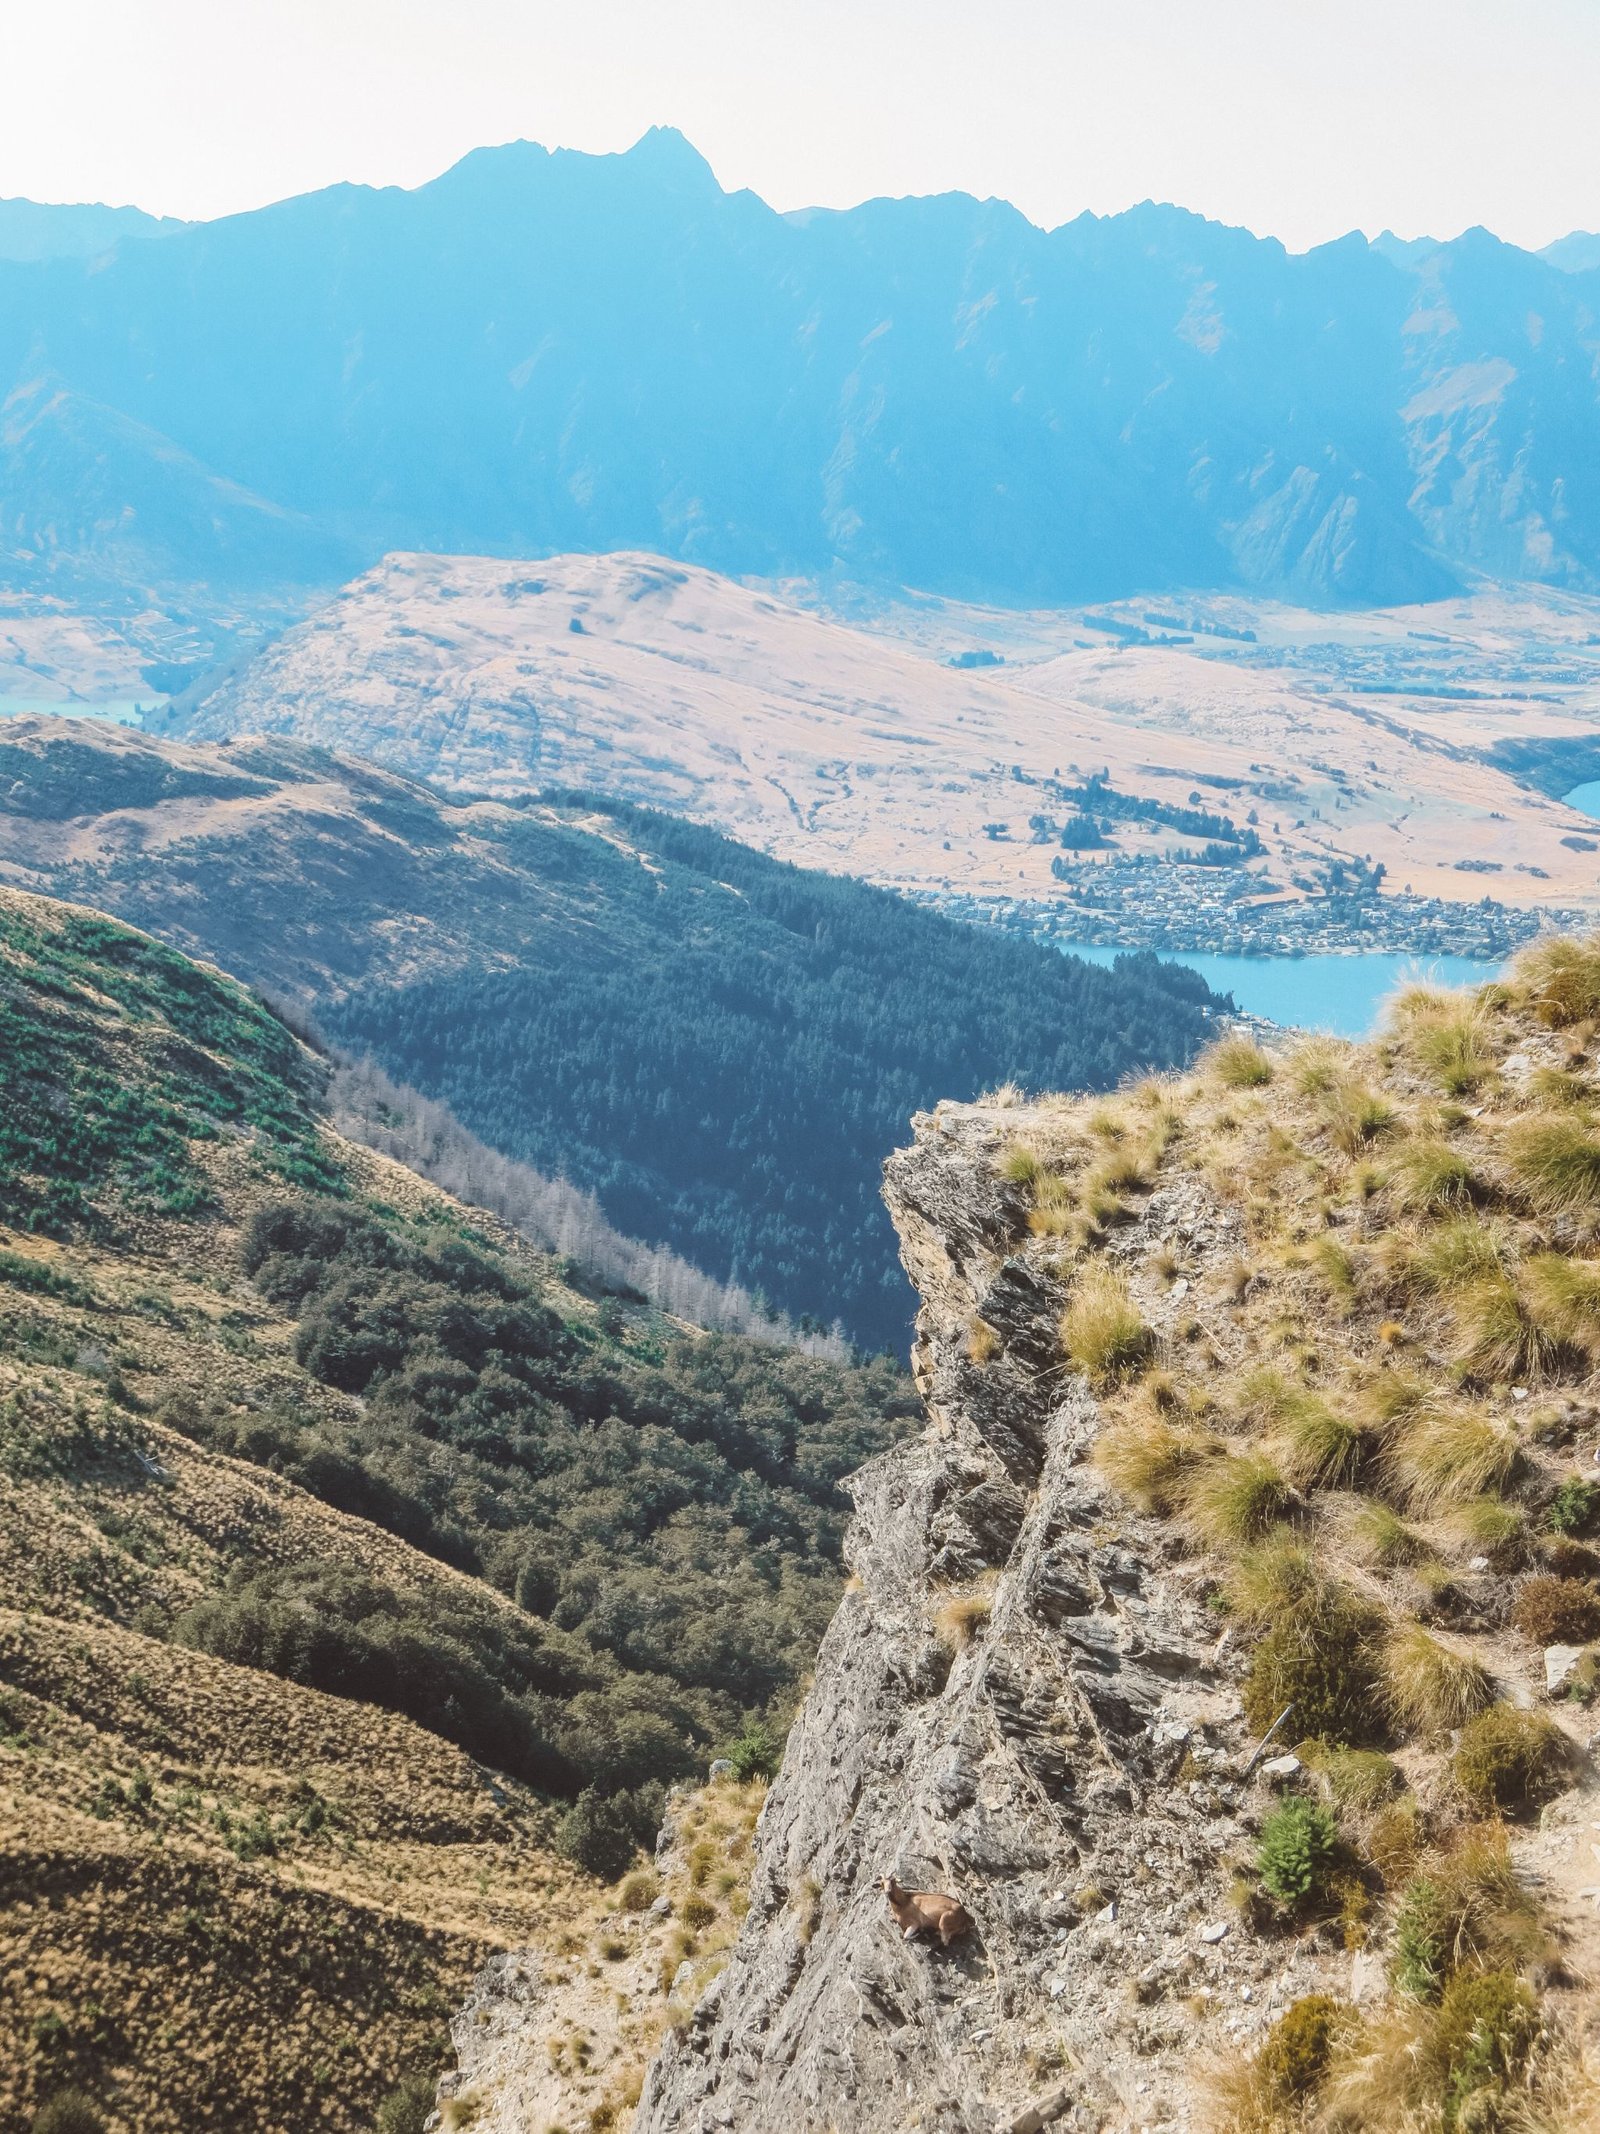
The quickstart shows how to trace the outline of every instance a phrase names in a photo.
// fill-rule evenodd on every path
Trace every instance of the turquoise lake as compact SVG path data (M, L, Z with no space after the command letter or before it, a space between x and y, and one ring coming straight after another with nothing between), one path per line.
M1357 1039L1374 1030L1383 1000L1401 984L1421 978L1445 985L1477 984L1496 975L1502 964L1456 955L1421 956L1410 953L1365 953L1270 957L1194 953L1163 955L1163 960L1181 963L1199 972L1217 992L1230 992L1239 1008L1282 1024L1322 1030ZM1099 964L1110 964L1121 949L1067 944L1062 950Z

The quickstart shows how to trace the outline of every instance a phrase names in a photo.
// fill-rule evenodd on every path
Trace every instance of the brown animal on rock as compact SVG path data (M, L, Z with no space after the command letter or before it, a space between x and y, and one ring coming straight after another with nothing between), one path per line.
M970 1931L974 1924L972 1917L954 1896L945 1893L905 1890L892 1874L881 1878L876 1885L885 1892L891 1912L905 1939L909 1941L920 1931L937 1933L942 1947L948 1948L951 1942Z

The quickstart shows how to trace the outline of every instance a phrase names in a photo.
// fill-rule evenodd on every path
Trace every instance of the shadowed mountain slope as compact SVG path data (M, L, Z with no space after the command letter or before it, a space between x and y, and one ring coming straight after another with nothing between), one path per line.
M14 721L0 733L0 867L14 884L91 901L314 1007L329 1034L450 1107L492 1147L595 1191L616 1227L758 1290L792 1316L834 1321L871 1348L903 1345L910 1307L874 1178L905 1117L944 1087L971 1094L1004 1081L1105 1088L1144 1066L1180 1063L1203 1038L1214 1001L1193 974L1132 957L1111 971L941 917L847 878L800 871L689 824L615 802L462 802L390 773L287 740L198 747L66 722Z

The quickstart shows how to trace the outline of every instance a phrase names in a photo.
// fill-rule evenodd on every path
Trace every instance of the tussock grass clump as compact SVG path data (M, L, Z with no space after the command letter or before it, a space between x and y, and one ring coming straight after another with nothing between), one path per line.
M1467 1500L1451 1513L1451 1525L1462 1546L1473 1554L1488 1557L1497 1569L1513 1570L1526 1556L1528 1544L1527 1521L1523 1511L1492 1494Z
M1600 1140L1573 1118L1547 1116L1510 1128L1503 1139L1504 1162L1509 1185L1536 1214L1547 1218L1580 1217L1593 1214L1600 1206Z
M1218 1442L1206 1433L1175 1426L1163 1417L1154 1414L1125 1417L1109 1427L1097 1441L1093 1456L1096 1464L1118 1488L1144 1510L1170 1516L1182 1501L1184 1484L1197 1465L1216 1454Z
M1404 1775L1390 1757L1377 1750L1342 1748L1321 1741L1303 1741L1297 1750L1303 1761L1322 1778L1336 1812L1355 1817L1369 1816L1404 1791Z
M1403 1206L1418 1212L1433 1214L1465 1209L1482 1196L1484 1187L1468 1157L1442 1140L1430 1139L1409 1143L1396 1157L1394 1175L1397 1194Z
M1032 1187L1045 1168L1038 1152L1025 1144L1013 1143L1003 1152L998 1167L1000 1177L1007 1182L1026 1187Z
M1566 1774L1567 1752L1564 1738L1550 1721L1539 1714L1520 1712L1504 1704L1494 1704L1466 1723L1451 1761L1452 1773L1465 1796L1477 1811L1515 1813L1538 1806L1561 1789Z
M1360 1083L1340 1083L1327 1093L1323 1103L1324 1123L1333 1145L1347 1155L1354 1156L1395 1130L1400 1121L1395 1106Z
M1239 1553L1229 1567L1226 1578L1226 1597L1235 1615L1245 1624L1270 1623L1304 1603L1319 1605L1325 1593L1325 1581L1312 1552L1287 1529L1280 1529L1262 1542Z
M1409 1263L1412 1272L1423 1287L1436 1294L1447 1295L1467 1289L1479 1282L1504 1277L1514 1260L1503 1230L1474 1217L1461 1217L1441 1223L1422 1238Z
M1274 1063L1258 1044L1242 1033L1234 1032L1221 1040L1200 1060L1199 1069L1227 1088L1240 1090L1262 1087L1273 1081Z
M653 1870L638 1870L625 1877L617 1892L619 1908L630 1915L647 1911L660 1894L660 1882Z
M1501 1487L1510 1478L1519 1454L1514 1433L1465 1406L1430 1402L1413 1415L1383 1452L1383 1465L1390 1482L1410 1509L1423 1515Z
M1492 1683L1484 1667L1440 1642L1419 1625L1409 1626L1388 1639L1383 1648L1382 1663L1385 1698L1402 1728L1436 1734L1456 1727L1491 1703L1493 1695Z
M1397 996L1391 1007L1390 1022L1401 1044L1420 1070L1452 1097L1471 1093L1491 1073L1494 1063L1489 1022L1481 1003L1470 995L1427 986L1412 986Z
M1576 1345L1590 1351L1600 1345L1600 1263L1555 1253L1542 1253L1531 1256L1523 1266L1522 1281L1528 1310L1552 1343Z
M969 1361L979 1366L987 1362L999 1351L1000 1340L996 1330L980 1316L975 1314L969 1322L966 1350Z
M1299 1488L1343 1488L1352 1485L1374 1450L1375 1435L1365 1422L1331 1405L1312 1393L1299 1393L1283 1403L1274 1437L1274 1447L1287 1479Z
M1535 1900L1514 1872L1504 1827L1493 1823L1468 1828L1449 1849L1434 1854L1407 1882L1396 1915L1392 1976L1399 1991L1419 2000L1434 2002L1457 1969L1491 1966L1520 1967L1541 1959L1549 1942Z
M1590 936L1581 938L1558 937L1535 942L1521 952L1512 965L1508 980L1513 999L1549 1028L1562 1028L1600 1016L1600 938Z
M1532 1379L1558 1369L1569 1346L1560 1334L1544 1322L1523 1292L1507 1277L1488 1277L1469 1286L1451 1300L1459 1362L1477 1377Z
M1571 1069L1546 1066L1536 1070L1528 1082L1529 1093L1540 1105L1553 1109L1586 1107L1593 1103L1596 1095L1594 1086L1586 1076Z
M1384 1625L1378 1611L1340 1587L1325 1585L1271 1625L1254 1649L1241 1693L1246 1717L1256 1734L1264 1734L1286 1706L1291 1706L1294 1733L1339 1745L1364 1746L1384 1724L1377 1655Z
M1383 1569L1397 1569L1416 1565L1426 1559L1429 1553L1426 1543L1387 1505L1374 1501L1363 1504L1354 1524L1356 1538L1374 1564Z
M1281 1470L1269 1458L1259 1454L1229 1454L1202 1464L1191 1473L1184 1491L1184 1511L1200 1536L1215 1547L1224 1547L1259 1539L1282 1520L1293 1504L1292 1494Z
M931 1619L935 1635L945 1651L953 1657L966 1649L988 1622L993 1610L992 1586L982 1585L971 1590L950 1595L934 1610Z
M1295 1045L1288 1057L1287 1070L1290 1083L1300 1096L1326 1096L1348 1077L1352 1048L1342 1041L1320 1036L1311 1036Z
M1061 1319L1061 1338L1069 1360L1098 1389L1108 1388L1138 1373L1149 1359L1154 1339L1134 1304L1122 1276L1102 1259L1086 1264Z
M1041 1169L1032 1182L1028 1227L1032 1234L1040 1236L1065 1236L1072 1233L1081 1220L1080 1197L1073 1181L1058 1171Z
M1511 1618L1515 1627L1541 1647L1555 1643L1582 1644L1600 1636L1600 1585L1586 1578L1543 1575L1526 1579L1516 1595Z

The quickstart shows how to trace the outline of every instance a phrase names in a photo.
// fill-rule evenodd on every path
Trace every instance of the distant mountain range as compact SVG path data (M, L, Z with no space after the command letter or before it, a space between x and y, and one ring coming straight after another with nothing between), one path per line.
M515 555L641 547L739 574L828 574L1013 603L1096 599L1139 589L1244 586L1329 604L1423 599L1476 572L1586 586L1600 582L1600 401L1593 372L1600 271L1577 235L1539 258L1476 230L1439 246L1345 239L1307 254L1155 204L1043 232L1006 204L956 194L781 215L747 192L727 194L681 135L658 128L619 157L548 151L526 142L476 153L417 191L341 186L163 237L66 209L58 243L6 212L33 256L0 264L0 577L85 598L136 585L329 583L396 547Z

